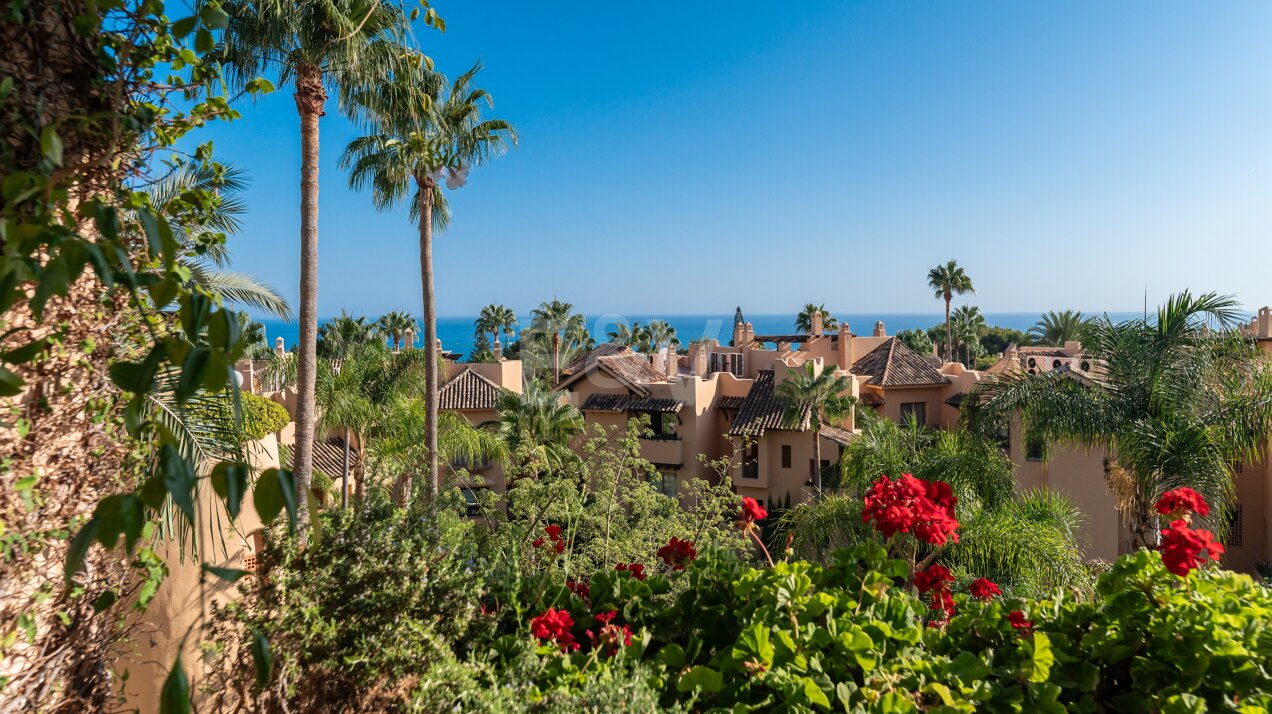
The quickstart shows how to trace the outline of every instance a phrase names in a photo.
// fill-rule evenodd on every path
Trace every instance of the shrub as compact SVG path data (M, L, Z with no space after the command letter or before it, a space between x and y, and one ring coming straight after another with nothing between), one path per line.
M240 397L244 435L248 440L253 441L261 439L284 428L290 422L290 416L283 406L262 396L246 392L241 392Z

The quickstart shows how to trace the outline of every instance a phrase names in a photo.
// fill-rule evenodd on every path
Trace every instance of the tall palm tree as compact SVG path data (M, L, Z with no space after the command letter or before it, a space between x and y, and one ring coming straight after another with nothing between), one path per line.
M505 443L506 451L517 466L539 469L559 469L565 463L578 458L570 448L571 441L584 431L584 420L577 408L561 400L561 395L536 381L530 381L521 395L509 391L502 394L498 403L499 421L498 433Z
M952 313L951 318L957 345L961 345L964 349L964 362L967 363L981 353L980 338L981 334L987 327L987 323L979 308L975 306L962 306Z
M811 333L812 327L812 317L815 312L820 312L822 316L823 326L825 330L838 330L838 322L836 318L832 317L823 304L817 305L811 303L807 303L795 319L795 328L797 332L807 333Z
M483 106L492 106L490 94L472 83L481 68L479 63L452 81L422 65L398 70L388 81L354 99L374 116L375 133L351 141L340 162L350 169L350 185L356 189L371 188L374 205L384 211L400 203L412 191L410 215L417 221L422 285L424 348L427 357L425 446L428 450L429 492L436 494L443 476L438 468L437 439L439 373L432 254L433 232L446 211L436 212L443 177L448 188L455 189L465 184L469 169L504 153L516 140L516 133L509 121L483 118Z
M475 332L480 333L490 333L492 342L497 341L501 332L507 338L511 339L515 334L515 327L519 324L514 312L506 306L501 304L491 304L482 308L479 317L474 321Z
M935 430L915 423L903 426L864 409L859 418L862 432L845 448L838 490L818 501L800 504L783 515L781 525L793 535L795 552L804 557L820 557L836 548L878 538L872 527L862 522L862 496L880 476L910 473L922 479L948 482L958 498L956 516L960 523L960 541L940 548L931 548L911 537L895 544L916 562L939 562L950 568L963 584L977 577L987 577L1001 585L1009 596L1042 596L1059 587L1085 586L1088 577L1077 541L1081 530L1081 514L1071 502L1049 491L1018 492L1013 476L1014 466L995 442L968 431Z
M856 399L851 396L852 381L850 377L835 374L833 368L824 368L820 373L816 372L814 362L806 362L804 370L791 370L786 378L776 386L775 393L784 403L782 421L787 428L800 429L804 420L808 420L812 438L814 455L811 475L816 493L820 495L822 488L820 429L825 422L837 422L850 413Z
M586 322L583 315L575 312L572 304L553 299L549 302L545 302L532 311L531 336L536 342L545 342L549 350L549 364L553 377L553 384L560 382L560 372L565 363L562 358L563 352L569 352L567 348L577 343L587 335Z
M1081 311L1064 310L1062 311L1048 311L1027 331L1032 341L1040 345L1057 346L1063 346L1066 341L1080 341L1088 320Z
M1233 491L1233 463L1260 453L1272 428L1272 370L1265 356L1236 330L1242 317L1235 299L1211 293L1195 296L1186 291L1171 297L1153 318L1114 323L1106 316L1092 320L1085 330L1084 346L1093 364L1092 379L1054 370L1033 375L1018 371L980 382L964 402L964 423L984 433L997 433L1019 412L1027 442L1064 444L1106 449L1105 476L1137 546L1154 546L1158 527L1152 506L1161 493L1182 486L1192 487L1217 506L1210 517L1213 531L1221 524Z
M650 333L648 327L644 326L638 321L629 324L625 321L620 320L615 325L615 329L607 333L612 343L630 346L637 351L642 351L642 348L650 342Z
M954 294L976 293L972 281L963 268L959 266L955 260L950 260L946 264L940 265L930 270L928 274L929 287L933 289L935 298L944 299L945 309L946 338L946 348L944 358L948 360L952 359L953 341L951 318L951 302Z
M393 342L393 346L395 351L400 349L408 331L414 334L418 334L417 324L412 316L407 311L393 311L381 317L376 324L380 333L384 335Z
M408 24L402 7L387 0L223 0L221 7L231 17L221 45L227 77L244 87L266 72L274 76L280 85L291 81L300 122L301 153L300 278L298 389L296 416L295 476L300 493L308 492L312 477L312 445L316 417L314 404L317 369L317 268L319 119L325 115L329 89L336 92L341 109L358 119L363 113L350 101L354 95L380 83L391 68L405 60L422 63L424 58L403 46ZM301 498L298 517L303 525L308 521L307 506Z

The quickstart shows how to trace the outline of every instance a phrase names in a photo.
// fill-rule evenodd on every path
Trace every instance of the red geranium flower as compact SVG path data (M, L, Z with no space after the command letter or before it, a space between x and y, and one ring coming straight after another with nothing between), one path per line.
M551 538L555 540L560 538L561 531L561 527L557 525L549 525L544 528L544 532Z
M941 482L927 482L916 478L909 474L904 474L895 481L883 475L874 483L864 499L863 522L874 521L876 529L889 539L897 533L912 533L921 540L932 545L945 545L950 539L958 543L958 521L953 517L957 500L948 484Z
M916 588L922 595L935 590L944 589L947 583L955 581L953 577L947 568L939 564L932 564L927 569L914 573L913 582Z
M745 526L765 519L768 515L767 511L756 499L749 497L743 497L742 504L741 521Z
M1217 560L1224 552L1224 546L1214 541L1213 535L1209 531L1190 528L1187 522L1181 519L1172 522L1162 530L1160 549L1163 562L1168 570L1179 577L1187 577L1191 571L1199 567L1203 559Z
M663 562L677 570L682 570L696 558L697 553L691 541L684 541L672 536L668 544L659 549L656 554Z
M615 566L615 571L625 572L629 572L635 579L643 581L646 579L645 568L643 564L635 563L628 564L620 563Z
M532 635L541 643L554 642L558 644L562 652L579 649L579 645L570 631L575 622L567 611L549 607L544 613L532 618L530 627Z
M1021 631L1030 631L1034 625L1033 621L1026 619L1024 613L1019 610L1014 610L1008 614L1008 621L1014 629Z
M537 538L532 542L532 546L537 549L542 546L546 541L542 538Z
M994 582L982 577L972 582L969 588L969 592L973 597L986 602L1001 594L1001 590Z
M590 629L586 632L595 647L604 647L609 655L615 654L621 646L631 646L632 633L628 625L614 625L613 621L617 614L617 610L595 615L595 619L601 626L599 633L594 634Z
M568 579L566 582L566 588L582 599L587 600L590 596L590 586L585 582L578 582L572 579Z
M1178 519L1188 513L1195 513L1204 517L1210 513L1210 508L1202 495L1189 487L1182 487L1164 493L1154 506L1160 515L1168 516L1172 520Z

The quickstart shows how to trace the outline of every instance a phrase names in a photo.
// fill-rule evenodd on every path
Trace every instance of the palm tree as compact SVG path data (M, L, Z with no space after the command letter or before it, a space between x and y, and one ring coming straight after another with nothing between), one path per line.
M1257 347L1236 331L1242 319L1235 299L1210 293L1195 297L1186 291L1174 296L1151 318L1114 323L1106 316L1092 320L1086 328L1084 347L1093 365L1090 379L1071 372L1009 373L980 383L964 402L964 422L983 433L997 433L1019 412L1026 441L1045 444L1056 443L1106 449L1105 476L1137 546L1154 545L1158 525L1151 507L1162 492L1182 486L1192 487L1217 506L1210 517L1213 531L1222 521L1233 491L1233 463L1260 453L1272 428L1272 369Z
M981 332L987 328L986 320L978 307L974 306L962 306L952 313L951 317L956 343L964 348L964 364L968 363L982 352L980 341Z
M474 321L475 333L490 333L492 342L498 340L501 332L507 338L511 339L515 334L514 328L519 324L514 312L506 306L501 304L491 304L482 308L479 317Z
M1081 528L1081 514L1073 503L1049 491L1018 492L1013 476L1014 466L995 442L968 431L955 432L931 429L914 423L903 426L863 409L860 434L847 446L841 465L839 489L818 501L801 503L783 515L779 525L793 536L793 546L801 557L821 557L835 549L878 538L872 527L862 522L862 496L880 476L910 473L920 478L948 482L958 498L959 542L934 549L909 536L894 544L916 562L939 562L949 567L963 584L977 577L988 577L1000 585L1008 596L1042 596L1059 587L1086 586L1088 577L1077 541Z
M625 321L621 320L615 324L615 330L607 332L610 343L631 346L639 352L639 346L648 342L648 328L641 325L639 321L635 322L630 325Z
M824 330L834 330L838 329L838 323L836 319L832 317L823 304L817 305L811 303L807 303L795 319L795 328L797 332L807 333L811 333L812 329L812 317L814 312L820 312L822 316Z
M417 324L412 316L406 311L393 311L381 317L376 324L379 332L392 340L395 351L400 349L408 331L418 335Z
M206 163L191 163L177 167L152 186L150 193L151 206L159 213L177 213L172 207L188 195L199 193L216 193L217 205L203 214L197 227L188 227L178 220L171 224L174 236L181 248L178 260L190 273L189 286L196 286L225 301L238 303L286 320L292 317L290 305L277 290L251 275L225 270L229 263L229 256L225 241L216 233L232 236L242 228L240 217L248 209L239 196L248 186L241 170L235 167L228 167L219 172Z
M498 406L499 418L498 432L506 447L506 451L518 466L534 469L560 469L562 465L578 458L570 448L571 441L584 431L584 419L576 407L562 401L561 395L535 381L529 381L522 395L508 391L501 395Z
M783 381L776 386L775 393L783 402L783 422L787 429L800 429L806 419L812 434L813 450L812 478L815 491L820 495L822 488L820 429L825 422L838 422L851 412L856 399L851 396L852 382L850 377L836 374L832 368L825 368L818 374L812 362L806 362L804 370L791 370Z
M900 331L896 333L895 337L904 344L915 352L926 357L933 354L933 342L925 331L916 329Z
M653 320L647 325L646 330L648 337L649 352L656 352L662 349L664 345L670 347L679 344L675 328L665 321L661 320Z
M523 334L523 343L528 336L535 343L547 343L542 345L549 349L549 364L553 377L553 384L560 381L560 372L566 361L561 358L573 351L572 347L590 340L584 316L574 312L573 305L554 299L543 303L532 312L530 335ZM523 353L526 347L533 347L533 344L523 345Z
M382 211L397 205L412 191L410 215L418 222L423 308L423 341L428 360L426 395L427 419L425 433L430 492L435 494L440 487L437 451L438 377L436 323L432 252L433 230L445 228L447 211L433 212L441 195L440 180L444 179L448 188L455 189L465 184L469 169L502 154L510 144L515 146L516 134L510 123L499 119L484 119L481 105L492 105L489 93L472 85L481 67L479 63L453 81L423 66L401 69L375 90L365 92L355 99L374 116L376 133L352 140L346 149L340 164L350 168L350 185L356 189L371 188L374 205Z
M293 82L301 139L300 284L298 379L296 422L295 476L300 493L308 492L312 477L312 446L315 418L314 406L317 369L317 284L319 119L324 116L329 89L335 91L342 109L358 118L362 113L350 100L357 94L381 83L389 69L404 61L423 62L422 56L403 47L408 22L401 7L387 0L311 0L291 3L280 0L224 0L220 6L231 17L221 46L227 77L244 87L268 71L281 83ZM301 498L298 515L302 525L308 521L307 506Z
M1080 341L1088 319L1079 311L1064 310L1059 312L1049 311L1027 331L1033 342L1043 345L1056 346L1063 346L1066 341Z
M342 310L341 315L323 324L318 332L317 352L320 356L328 358L344 357L355 348L376 342L383 342L385 338L379 323L370 323L363 315L355 318Z
M955 294L975 293L973 283L963 268L959 266L955 260L950 260L946 264L937 266L929 271L928 276L929 287L933 289L935 297L944 300L945 308L946 341L945 360L952 360L952 349L953 339L951 321L951 301Z

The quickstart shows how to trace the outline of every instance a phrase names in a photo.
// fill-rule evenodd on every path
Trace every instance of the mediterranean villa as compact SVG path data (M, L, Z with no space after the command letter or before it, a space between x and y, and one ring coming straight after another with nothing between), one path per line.
M1092 365L1077 341L1058 347L1010 346L988 370L978 371L915 352L876 322L869 335L856 335L845 322L835 330L824 330L822 315L814 313L808 333L756 335L750 323L735 323L730 346L713 340L692 343L684 356L667 347L651 356L614 343L603 344L564 367L556 387L562 398L582 411L586 423L621 431L632 417L649 417L650 433L641 439L642 456L658 470L657 487L667 495L678 496L680 484L695 477L717 482L720 476L706 461L728 458L734 491L778 509L811 497L814 469L837 469L840 455L857 433L854 415L819 429L822 463L813 463L813 441L807 416L797 428L783 421L784 406L774 389L795 369L831 370L849 378L858 406L895 421L915 420L936 429L959 429L960 403L978 381L1006 371L1060 371L1077 380L1092 380ZM1026 446L1016 423L1002 439L1022 489L1047 487L1070 497L1085 515L1084 550L1089 559L1110 561L1131 548L1105 477L1104 452L1057 446L1043 456ZM1266 518L1272 511L1272 470L1267 458L1237 466L1237 505L1226 536L1226 565L1249 572L1259 563L1272 560L1272 533ZM503 359L498 341L494 342L495 362L465 363L447 359L439 408L459 413L475 425L498 421L497 402L502 390L523 391L523 371L520 361ZM502 493L507 485L500 463L452 463L452 469L465 469L475 478L474 487ZM329 475L340 475L345 448L336 434L315 443L315 465ZM256 365L246 360L236 365L245 385L293 409L295 392L263 390L254 377ZM1247 329L1262 348L1272 354L1272 310L1262 308ZM280 435L286 444L290 428Z

